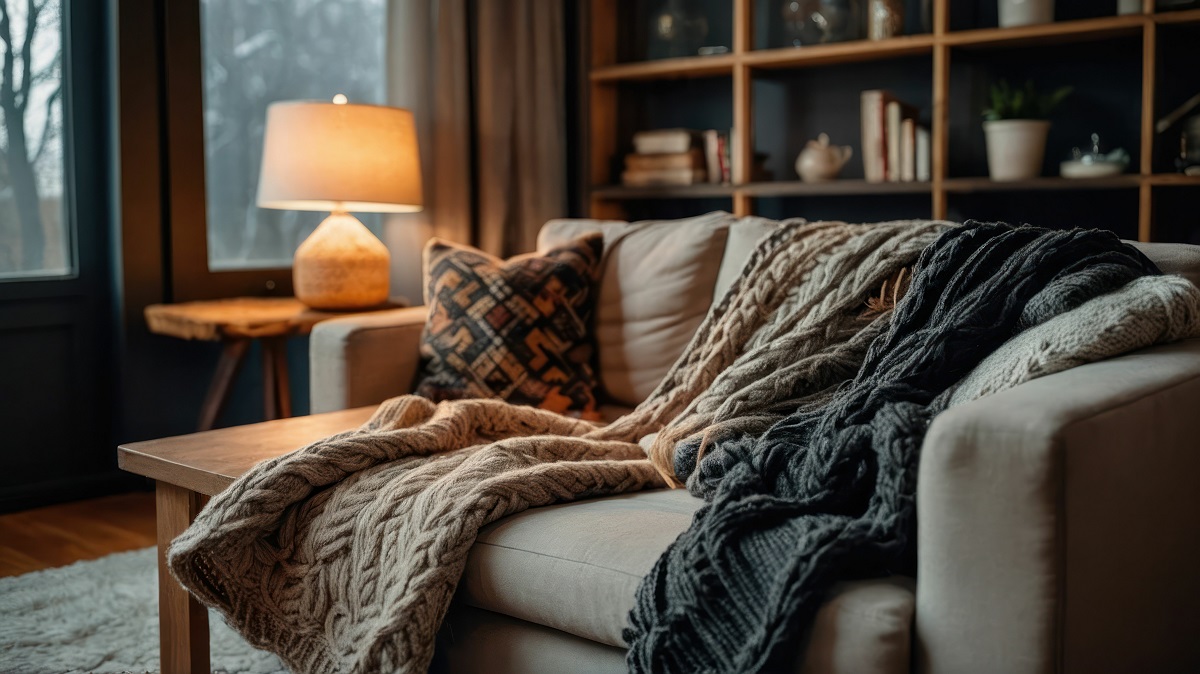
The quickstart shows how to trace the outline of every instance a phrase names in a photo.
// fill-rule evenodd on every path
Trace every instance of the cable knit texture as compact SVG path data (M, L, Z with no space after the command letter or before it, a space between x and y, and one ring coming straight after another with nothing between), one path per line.
M957 383L998 347L1027 327L1036 326L1157 270L1145 257L1107 232L1081 230L1059 231L972 223L946 232L920 256L911 287L897 305L890 326L875 338L858 373L829 397L812 396L760 437L728 432L704 439L704 452L697 451L695 440L682 442L674 459L677 476L689 478L689 488L709 501L641 583L625 634L630 669L641 672L733 672L784 671L795 661L802 636L829 587L836 581L911 572L915 559L915 486L918 450L930 420L947 405ZM1001 377L981 373L992 389L1074 363L1145 345L1159 339L1196 332L1196 293L1175 295L1192 303L1190 308L1159 313L1156 327L1123 332L1140 336L1087 352L1085 343L1107 341L1104 335L1065 343L1055 355L1021 359ZM1101 326L1072 321L1071 328L1082 331ZM1187 329L1162 327L1175 320L1191 323ZM1154 287L1177 287L1177 279Z
M650 398L629 415L606 427L496 400L431 401L410 395L386 401L364 427L329 438L255 467L212 501L170 549L169 566L176 578L257 646L277 652L294 672L424 672L431 662L435 639L480 526L529 507L661 486L707 470L675 472L680 447L692 447L704 466L728 463L730 480L713 475L712 485L730 488L731 519L744 512L745 524L714 524L726 512L712 505L654 571L674 580L671 589L647 580L631 631L634 668L739 670L741 663L770 663L775 639L793 639L800 617L780 589L816 586L775 577L789 568L829 571L823 558L798 565L797 545L792 526L804 519L792 496L814 485L787 471L787 450L762 465L749 461L754 439L771 426L786 428L799 410L838 409L847 417L834 428L857 437L842 452L822 451L836 479L810 499L815 513L832 501L845 504L836 525L879 533L862 539L883 558L895 551L886 533L909 526L907 510L887 505L911 492L907 444L925 419L916 409L933 388L922 376L961 377L968 360L959 351L982 357L986 348L958 338L944 351L955 369L939 375L906 370L931 362L914 325L951 326L967 308L966 296L987 277L1011 275L1007 290L1047 286L1046 272L1030 273L1031 263L1004 267L1001 251L976 264L931 244L950 224L921 221L857 225L788 221L758 245L743 274L704 321L687 349ZM901 303L912 307L899 332L889 329L891 310L865 306L887 280L902 277L927 247L917 282L925 299ZM1093 262L1101 248L1129 278L1144 273L1125 248L1093 235L1073 235L1093 248L1065 239L1060 246ZM1040 256L1064 283L1098 265L1075 268L1066 254ZM869 458L875 424L909 416L877 451L888 460ZM743 510L744 500L756 493L780 503L775 525L767 525L757 505ZM882 494L878 521L848 516L872 490ZM857 399L835 391L858 373L870 346L872 352L855 388ZM1010 337L1014 327L998 319L970 324L982 336L995 326ZM1032 325L1058 311L1057 296L1040 300L1048 309L1030 315ZM747 586L732 595L718 586L732 574ZM698 530L717 534L712 549L695 543ZM954 302L931 312L941 287ZM827 541L820 527L803 534L804 540ZM755 466L758 480L737 478L738 471ZM878 421L857 413L858 407L879 409ZM663 589L662 612L646 595ZM705 585L688 590L677 572ZM991 239L967 227L964 240ZM879 401L861 392L881 384ZM995 302L1000 290L970 305ZM654 655L682 647L696 652ZM1076 304L1095 294L1081 289ZM637 441L652 447L649 461ZM774 622L767 614L797 618ZM745 659L753 650L769 657ZM728 551L715 543L728 536Z

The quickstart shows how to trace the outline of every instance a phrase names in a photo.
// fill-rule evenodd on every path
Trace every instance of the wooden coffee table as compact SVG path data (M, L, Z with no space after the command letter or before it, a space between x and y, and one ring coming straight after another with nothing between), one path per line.
M208 497L217 494L259 462L285 454L317 440L363 425L375 410L373 406L322 414L292 418L202 432L157 440L124 444L118 448L118 462L121 469L156 480L156 505L159 589L161 670L164 674L209 672L209 635L206 609L175 581L166 567L166 552L171 542L189 526Z

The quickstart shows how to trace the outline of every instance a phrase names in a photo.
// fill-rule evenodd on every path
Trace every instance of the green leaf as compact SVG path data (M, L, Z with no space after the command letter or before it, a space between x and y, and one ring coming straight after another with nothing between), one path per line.
M990 121L1005 119L1046 119L1074 89L1070 86L1062 87L1049 94L1039 94L1033 81L1028 79L1022 88L1012 88L1006 80L1002 79L992 85L990 93L991 105L983 111L984 118Z

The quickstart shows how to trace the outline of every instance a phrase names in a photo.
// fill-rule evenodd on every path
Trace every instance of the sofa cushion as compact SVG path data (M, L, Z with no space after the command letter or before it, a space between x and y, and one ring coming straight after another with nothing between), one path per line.
M415 392L434 401L468 398L496 398L559 412L576 411L598 419L591 328L603 244L601 235L592 234L563 243L542 255L526 254L503 261L472 247L431 238L424 250L427 318L420 345L421 367Z
M719 303L735 280L739 277L754 250L762 239L778 229L781 222L761 217L752 216L742 218L730 226L725 250L718 273L714 293L713 304Z
M593 220L551 220L539 233L539 250L546 250L589 232L604 232L605 257L598 296L595 327L600 382L609 399L632 407L647 398L685 348L710 307L729 225L737 219L728 213L716 212L688 219L631 223Z
M458 603L452 607L439 632L437 650L429 671L453 674L627 674L628 668L625 663L625 649L608 646L560 631Z
M503 519L481 530L469 555L456 601L613 646L624 646L621 635L639 583L665 549L688 525L702 501L681 490L655 490L533 509ZM892 579L849 583L837 586L817 615L799 669L808 672L908 672L914 597L909 582Z
M1200 287L1200 246L1185 244L1129 242L1140 250L1165 273L1183 276L1196 285Z

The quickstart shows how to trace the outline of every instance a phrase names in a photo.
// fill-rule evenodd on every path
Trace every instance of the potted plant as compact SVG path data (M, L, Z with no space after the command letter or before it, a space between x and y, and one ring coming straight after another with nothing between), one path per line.
M1001 80L991 88L991 106L984 111L984 127L990 177L997 181L1021 180L1036 177L1041 173L1046 141L1050 123L1047 118L1072 91L1072 87L1062 87L1049 94L1039 94L1030 80L1023 89L1011 88L1005 80Z
M1000 27L1010 27L1053 22L1054 17L1054 0L998 0L998 18Z

